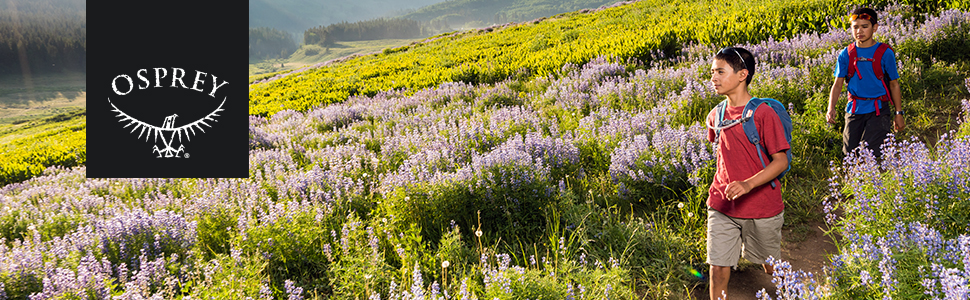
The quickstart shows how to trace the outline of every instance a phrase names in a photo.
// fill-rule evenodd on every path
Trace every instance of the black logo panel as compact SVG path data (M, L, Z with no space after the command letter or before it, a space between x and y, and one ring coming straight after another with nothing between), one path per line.
M87 176L91 178L164 177L204 177L235 178L248 177L248 88L243 26L248 20L241 15L235 16L224 6L194 2L177 5L178 1L147 7L139 6L137 11L119 1L88 3L87 146Z

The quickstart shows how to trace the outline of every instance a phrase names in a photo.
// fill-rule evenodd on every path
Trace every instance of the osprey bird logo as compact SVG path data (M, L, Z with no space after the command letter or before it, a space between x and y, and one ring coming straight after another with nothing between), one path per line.
M118 112L119 122L128 122L124 128L134 125L130 133L139 130L138 140L144 135L146 140L153 137L157 144L158 138L161 137L163 148L159 149L158 145L153 145L153 153L158 153L158 158L164 157L168 158L175 157L180 157L183 153L186 158L184 145L180 145L176 148L171 146L177 136L180 144L181 143L183 134L191 142L191 136L196 135L196 129L204 133L203 125L211 128L212 127L207 121L217 122L214 117L221 116L217 113L224 111L222 108L225 103L226 99L212 112L204 117L188 124L182 126L176 127L174 125L177 114L173 114L164 118L163 122L161 127L149 124L139 120L127 114L116 107L109 98L108 100L113 112Z

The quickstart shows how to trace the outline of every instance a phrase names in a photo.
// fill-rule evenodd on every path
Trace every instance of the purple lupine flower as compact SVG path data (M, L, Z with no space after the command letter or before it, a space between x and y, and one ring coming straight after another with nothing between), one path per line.
M565 246L565 236L561 236L558 243L558 247L560 255L565 256L566 253L564 252L566 251Z
M632 140L621 142L611 156L610 174L614 182L631 181L644 181L663 185L666 181L679 177L695 181L700 179L689 175L704 167L712 158L709 153L705 132L697 125L686 130L678 129L661 128L654 132L652 137L641 135L634 136Z
M279 144L280 137L275 134L269 133L262 129L251 124L249 127L249 145L250 149L260 149L258 148L266 149L271 148Z
M498 270L503 273L506 269L508 269L511 263L511 256L508 254L496 254L495 256L496 258Z
M349 253L349 247L350 235L356 228L361 223L357 222L349 222L342 225L340 241L341 247L343 252L341 253L345 254Z
M179 214L163 210L156 212L152 215L140 210L133 210L121 214L111 219L96 224L95 230L101 237L102 247L109 245L119 245L121 259L128 259L137 264L133 267L138 268L137 261L134 260L139 251L145 252L152 258L161 256L163 251L167 249L181 250L190 248L196 241L196 226L194 221L189 221Z
M309 119L313 121L313 123L325 129L346 126L367 116L367 107L362 105L344 104L333 104L323 108L310 111L306 116Z
M947 300L954 299L968 299L970 296L970 287L968 287L968 279L962 276L960 270L947 268L942 272L940 281L942 286L942 293Z
M962 112L962 122L965 123L970 122L970 99L961 99ZM967 87L969 91L970 89L970 78L967 78Z
M872 279L869 272L866 270L862 270L860 273L860 279L861 283L865 286L868 286L872 284Z
M610 266L610 268L619 268L619 261L611 256L611 257L608 258L608 263Z
M431 299L438 299L439 296L441 292L440 287L437 281L434 281L431 286L431 290L430 295L429 295Z
M879 269L882 274L882 284L884 293L887 295L891 294L895 289L895 287L898 283L895 277L895 269L896 261L892 257L892 248L886 245L885 244L884 239L880 239L880 249L882 258L878 264Z
M416 300L421 299L421 300L425 299L424 289L423 284L423 279L419 263L415 263L415 265L412 274L412 279L411 294L413 298L410 298Z
M272 291L268 285L264 283L260 287L260 292L259 290L260 298L261 299L273 299L273 295Z
M467 284L468 278L463 278L462 282L459 289L459 294L460 300L470 300L471 294L468 290L468 286Z
M402 296L397 293L397 291L398 285L395 280L392 279L389 287L388 298L390 300L396 300L400 298Z
M962 257L962 261L964 269L964 278L970 278L970 235L961 235L958 239L960 253Z
M925 290L923 294L936 298L937 293L936 292L937 288L938 290L937 283L936 285L937 280L932 278L926 278L921 281L921 284Z
M373 227L368 226L366 229L368 236L368 244L371 248L373 260L377 262L380 258L379 245L379 241L377 237L374 233Z
M322 250L326 256L328 260L332 262L333 260L332 250L330 244L331 243L325 243Z
M801 270L797 271L792 270L790 263L770 257L766 261L773 266L774 270L772 282L776 284L778 299L820 299L828 295L828 288L820 285L815 281L813 273L806 272ZM756 295L760 299L773 299L763 290Z
M303 298L302 294L304 288L296 286L294 282L290 280L285 280L284 285L285 291L287 294L288 300L302 300Z

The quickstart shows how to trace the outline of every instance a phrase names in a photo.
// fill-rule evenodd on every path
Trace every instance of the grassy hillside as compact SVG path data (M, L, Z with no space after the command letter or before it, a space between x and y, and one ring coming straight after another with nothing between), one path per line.
M570 2L519 0L486 1L474 0L463 0L461 1L446 1L426 6L403 15L404 18L423 21L432 21L445 20L450 28L481 28L497 23L517 22L555 15L587 8L595 8L605 4L615 3L615 0L583 0ZM338 42L336 46L327 48L315 45L301 45L300 51L291 57L280 59L259 59L250 61L250 76L301 68L354 54L364 54L381 51L386 48L398 47L412 43L412 39L394 40L348 41ZM275 11L265 3L256 3L262 11L258 13L267 16L282 14ZM290 22L296 22L291 18L283 18ZM330 24L322 23L310 27ZM301 11L310 11L304 7Z
M708 0L663 1L647 0L600 11L571 13L540 22L513 25L436 36L418 44L391 49L382 53L310 70L298 75L252 86L250 90L250 114L267 116L284 109L306 110L313 106L337 102L355 95L374 95L380 91L403 89L414 91L447 82L458 81L470 83L495 83L511 77L521 79L552 74L564 63L583 63L601 55L612 55L621 59L635 58L648 62L676 54L684 44L692 42L723 45L789 37L799 33L825 30L829 26L842 27L845 19L829 17L842 14L847 1L831 0L739 2L735 5L716 5Z
M345 41L337 42L336 46L324 48L318 45L303 45L294 53L289 57L285 59L276 59L250 60L249 65L249 75L252 76L298 69L311 66L332 60L349 56L355 54L365 54L377 52L381 52L383 49L394 48L410 44L414 41L410 39L388 39L386 40L358 41Z
M9 75L0 76L0 185L23 181L42 174L47 167L56 166L68 167L82 165L85 160L85 108L86 99L84 73L64 72L34 73L33 76Z
M86 102L85 77L84 73L70 72L52 72L48 73L34 73L26 77L20 74L12 75L0 75L0 126L20 123L35 119L50 117L56 115L69 112L75 109L84 107Z
M69 167L84 165L85 160L86 132L86 117L84 108L76 108L67 112L53 116L10 125L0 125L0 185L4 185L23 181L41 175L45 169L52 166Z

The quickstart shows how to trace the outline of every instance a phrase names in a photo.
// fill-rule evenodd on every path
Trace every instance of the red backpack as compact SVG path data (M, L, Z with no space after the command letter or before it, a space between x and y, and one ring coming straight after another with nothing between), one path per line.
M892 104L892 98L886 80L889 76L882 71L881 60L886 50L893 49L887 44L880 42L872 59L860 57L858 57L855 44L853 41L847 48L849 60L849 65L846 78L847 81L855 75L860 79L862 79L861 72L858 71L857 62L860 61L871 61L872 63L873 71L877 79L881 81L886 91L885 97L889 99L890 104ZM849 93L849 100L852 101L852 112L855 113L856 109L856 100L881 100L881 98L873 99L859 98ZM875 109L877 117L880 114L879 103L874 101Z

